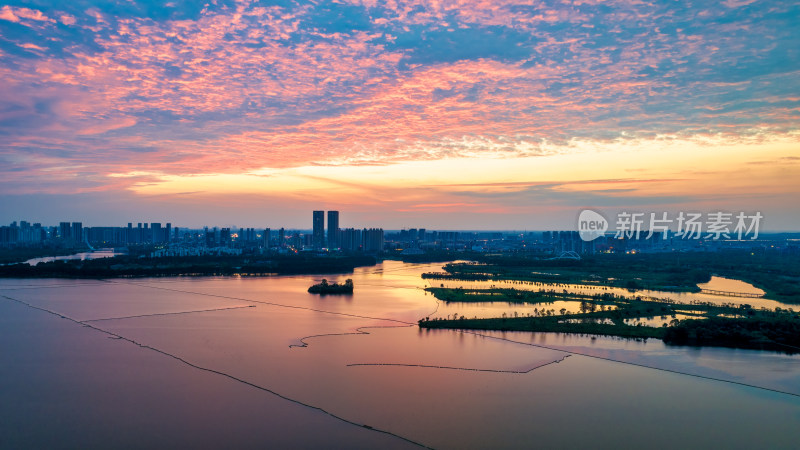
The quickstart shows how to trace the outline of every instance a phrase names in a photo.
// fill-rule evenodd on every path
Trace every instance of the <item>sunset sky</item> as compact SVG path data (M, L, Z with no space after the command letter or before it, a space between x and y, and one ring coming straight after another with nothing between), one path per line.
M311 209L340 209L342 226L425 227L432 229L571 229L582 207L607 211L761 211L765 230L800 230L800 5L793 1L397 1L157 2L72 0L0 2L0 225L19 219L51 225L63 220L81 220L88 226L159 220L181 226L311 227Z

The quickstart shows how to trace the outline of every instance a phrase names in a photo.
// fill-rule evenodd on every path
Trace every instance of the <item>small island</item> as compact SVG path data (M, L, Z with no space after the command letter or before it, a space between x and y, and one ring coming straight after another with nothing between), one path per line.
M320 294L324 295L329 294L352 294L354 287L352 279L348 279L342 284L335 283L329 284L326 279L322 279L321 283L313 285L307 289L309 293Z

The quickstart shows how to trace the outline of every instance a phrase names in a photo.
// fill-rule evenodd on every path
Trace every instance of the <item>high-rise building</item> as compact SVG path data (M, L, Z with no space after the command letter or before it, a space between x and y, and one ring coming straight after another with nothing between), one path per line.
M14 221L10 226L4 226L0 227L0 245L7 246L5 245L12 246L17 243L19 236L19 229Z
M339 248L343 251L348 252L361 250L363 245L362 238L362 229L346 228L339 231Z
M69 222L60 222L59 225L59 236L60 238L65 240L70 238L71 236L71 227Z
M73 222L71 226L71 231L70 236L74 241L79 242L83 242L83 231L82 222Z
M264 231L263 234L263 239L264 247L269 248L270 248L270 239L271 229L267 227Z
M172 237L172 224L170 223L166 223L166 228L164 232L164 241L169 243Z
M364 251L369 252L382 252L384 245L384 230L377 228L373 228L369 229L363 229L362 232L363 247Z
M328 221L327 244L328 248L332 249L339 248L340 244L339 241L339 211L328 211Z
M242 228L240 231L241 234L240 237L247 245L251 245L256 239L255 234L255 229L251 227L246 228Z
M161 223L151 223L150 227L152 235L152 243L161 243L163 240L163 234L162 230Z
M324 211L313 211L313 247L316 249L322 249L324 246Z
M11 237L16 232L11 230L16 230L17 237L16 240L22 244L37 243L43 241L42 232L43 230L40 223L36 223L32 225L26 221L20 221L19 227L16 226L16 222L12 223L7 232L10 233L6 242L11 242Z

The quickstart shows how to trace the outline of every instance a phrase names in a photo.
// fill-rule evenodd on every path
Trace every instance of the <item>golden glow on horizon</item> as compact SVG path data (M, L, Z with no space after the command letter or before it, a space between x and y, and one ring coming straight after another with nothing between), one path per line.
M265 169L243 174L162 175L132 186L135 192L142 195L256 194L346 204L378 204L389 200L416 204L418 208L459 208L496 203L496 198L466 197L468 193L499 194L522 191L533 186L546 186L554 192L575 193L592 193L612 197L620 195L636 197L680 196L721 199L742 196L774 195L800 191L800 166L798 142L785 138L748 143L717 143L694 140L640 140L607 144L578 143L545 156L506 158L455 158L424 161L413 161L382 165L321 165L282 169ZM128 174L113 174L114 177L156 175L135 172Z

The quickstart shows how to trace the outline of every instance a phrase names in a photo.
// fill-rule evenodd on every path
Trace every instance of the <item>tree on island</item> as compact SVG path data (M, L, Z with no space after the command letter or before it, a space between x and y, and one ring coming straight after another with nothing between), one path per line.
M311 286L308 290L309 293L324 294L353 294L354 286L352 279L347 279L343 284L333 283L329 283L326 279L322 279L320 283Z

